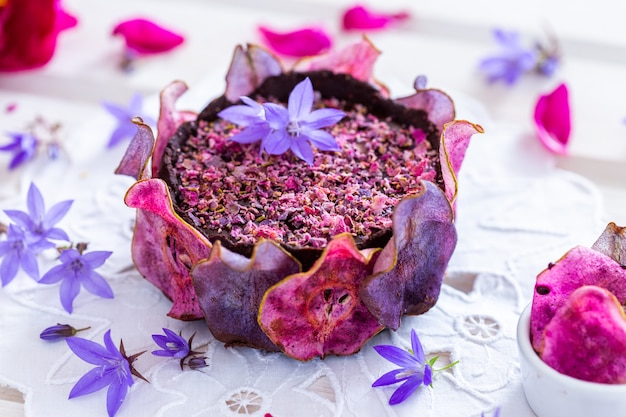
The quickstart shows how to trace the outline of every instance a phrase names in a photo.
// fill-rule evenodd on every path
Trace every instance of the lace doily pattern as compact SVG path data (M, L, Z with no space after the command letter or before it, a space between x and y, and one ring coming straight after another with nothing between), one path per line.
M35 181L50 202L72 197L76 202L62 225L75 241L90 241L90 249L115 251L101 270L115 292L114 300L102 299L83 292L76 298L73 315L68 315L60 305L57 286L41 286L22 274L0 291L0 381L25 393L26 416L106 416L106 391L66 401L72 385L91 367L71 354L65 343L42 342L37 335L47 326L66 322L78 327L91 327L80 336L101 343L104 332L111 329L114 342L122 338L129 354L155 349L150 336L167 327L188 337L195 332L194 347L206 352L206 369L181 371L178 362L145 354L134 364L152 383L135 382L117 416L317 417L388 416L477 417L500 406L504 417L532 417L522 392L515 335L518 316L531 297L535 275L575 244L591 244L604 225L599 222L600 203L597 191L583 178L555 169L549 157L518 133L495 128L473 142L460 177L461 188L457 206L459 242L448 271L438 304L425 315L405 318L398 332L384 331L368 342L361 352L350 357L334 357L302 363L280 354L271 354L244 348L226 348L212 337L203 322L180 322L166 317L171 303L133 269L130 251L134 211L125 207L121 200L131 180L111 174L120 155L103 155L93 164L77 164L67 169L49 168L31 172L26 179ZM437 374L432 387L422 387L404 402L393 407L386 404L395 387L371 388L372 382L394 366L374 352L372 345L389 344L409 348L411 327L417 331L428 357L439 356L436 368L460 360L457 366ZM21 185L19 195L0 201L0 208L23 208L26 186ZM53 264L54 259L41 259L42 268Z

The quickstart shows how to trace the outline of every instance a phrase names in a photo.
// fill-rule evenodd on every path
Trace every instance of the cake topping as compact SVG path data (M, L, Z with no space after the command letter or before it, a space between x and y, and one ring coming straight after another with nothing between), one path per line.
M335 99L320 100L311 114L327 110L343 109L348 116L332 127L317 131L334 138L342 151L317 153L309 165L299 163L293 154L264 157L258 153L264 144L243 145L229 140L254 127L250 123L244 130L223 120L209 122L201 121L196 135L188 137L174 163L179 180L180 210L190 216L196 226L231 244L251 245L261 238L267 238L294 247L323 248L332 236L348 231L362 242L391 226L391 214L400 198L420 191L420 180L433 181L436 177L437 152L433 149L421 130L395 125L389 120L381 120L361 105L349 106ZM252 113L253 106L245 105L245 112ZM272 108L274 103L264 103L264 109ZM241 111L239 121L248 116Z
M289 96L287 108L275 103L266 103L262 105L245 96L241 98L245 105L238 105L229 107L219 113L219 117L247 128L230 138L238 143L250 143L261 140L261 152L265 151L271 155L280 155L291 149L296 156L311 165L313 161L313 151L311 144L315 145L317 149L325 151L338 151L339 147L334 137L320 128L332 126L344 117L345 113L339 110L330 108L312 110L314 101L314 93L311 81L308 77L295 86Z

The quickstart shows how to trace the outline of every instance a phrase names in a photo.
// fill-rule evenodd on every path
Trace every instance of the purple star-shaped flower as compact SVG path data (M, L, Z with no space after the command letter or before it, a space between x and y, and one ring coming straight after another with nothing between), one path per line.
M187 356L190 351L190 344L181 336L166 328L163 328L165 335L151 335L156 344L162 348L162 350L156 350L152 352L153 355L158 356L177 358L179 359Z
M191 349L195 333L194 333L187 342L181 335L177 334L167 328L163 328L165 335L152 335L153 340L163 349L153 351L152 354L156 356L168 357L180 359L180 366L181 371L187 359L187 365L192 369L198 369L203 367L196 356L202 354Z
M81 359L96 366L80 378L69 393L69 399L89 394L108 387L107 396L107 410L109 417L113 417L117 412L125 399L129 388L134 382L133 375L145 380L131 365L143 352L127 357L122 341L119 349L113 344L109 329L104 336L104 347L90 340L74 337L65 340L71 350Z
M432 369L425 359L424 351L415 331L412 328L411 335L411 341L412 353L391 345L382 345L374 346L374 348L381 356L402 368L393 370L383 375L372 384L373 387L384 386L393 384L404 381L402 385L396 389L388 401L390 405L398 404L406 399L421 385L430 385L432 381Z
M314 93L311 81L308 77L301 82L297 84L289 95L287 108L275 103L264 103L262 113L258 104L246 97L241 97L246 105L228 107L217 115L235 124L248 127L231 139L241 143L250 143L261 140L261 151L265 150L269 154L279 155L290 149L296 156L309 164L313 163L313 150L311 144L323 151L336 151L340 149L334 137L329 133L321 129L335 124L344 117L345 113L337 109L327 108L312 110L314 101Z
M73 301L79 293L81 285L88 291L103 298L113 298L114 296L111 288L104 278L94 270L102 265L112 253L107 251L95 251L83 254L75 249L68 249L63 250L59 258L62 264L52 268L42 276L38 283L51 284L61 281L60 295L61 303L66 311L72 314L73 308Z
M153 118L144 114L142 108L142 98L141 94L137 93L133 95L129 104L126 108L113 103L104 101L102 104L108 112L116 118L118 125L111 135L107 147L112 148L126 138L131 138L135 135L137 128L132 121L133 117L137 116L141 117L144 122L149 125L154 125L155 121Z
M31 133L6 133L13 141L6 145L0 146L0 151L13 153L13 157L9 164L9 169L12 170L31 159L35 156L38 145L39 147L39 142Z
M521 75L531 70L536 66L538 58L537 52L533 49L524 47L521 43L520 35L516 32L496 29L493 33L496 40L501 47L501 54L496 56L486 58L481 61L479 68L487 75L489 82L493 82L501 80L510 85L514 84Z
M17 210L4 210L8 217L27 233L31 237L33 241L39 241L43 249L56 246L47 239L70 241L66 232L59 228L54 227L65 215L71 207L73 200L68 200L60 202L54 205L46 212L43 196L34 183L31 183L27 195L27 206L28 212Z
M11 224L8 226L7 237L5 241L0 242L0 257L3 257L0 267L0 280L3 286L7 285L16 275L20 266L32 279L39 280L39 270L36 257L37 253L44 249L40 243L29 241L25 231L15 225Z

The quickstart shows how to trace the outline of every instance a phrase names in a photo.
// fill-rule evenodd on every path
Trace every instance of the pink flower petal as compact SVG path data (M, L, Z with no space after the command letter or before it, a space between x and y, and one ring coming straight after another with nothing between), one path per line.
M391 24L407 19L411 16L406 12L402 12L390 14L380 13L374 12L361 5L357 5L350 8L345 11L342 18L342 26L345 31L354 30L372 30L385 28Z
M538 137L542 144L549 150L557 154L563 155L567 155L567 146L571 129L571 119L568 90L565 84L560 84L554 91L546 95L541 95L538 100L535 109L534 115L535 129Z
M0 8L0 71L16 71L40 67L46 64L53 56L56 46L57 35L63 30L77 25L77 20L62 9L60 5L60 0L14 0L8 2Z
M288 56L295 57L300 57L316 55L327 50L331 47L332 43L330 36L320 27L313 27L305 28L289 32L278 33L266 27L260 25L259 29L267 45L277 53Z
M181 35L164 28L149 20L138 18L124 21L115 26L113 31L113 35L120 35L124 37L128 48L133 51L140 54L151 54L165 52L170 50L178 46L184 42L184 37Z

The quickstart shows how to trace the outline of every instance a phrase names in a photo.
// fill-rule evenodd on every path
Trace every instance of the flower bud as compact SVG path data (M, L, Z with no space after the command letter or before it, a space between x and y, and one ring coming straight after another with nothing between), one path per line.
M63 339L74 336L77 332L88 329L89 327L78 330L71 326L67 324L57 324L57 325L49 327L43 330L40 335L40 339L51 341Z
M195 370L204 368L208 366L205 360L207 358L203 357L191 357L187 363L190 369Z

